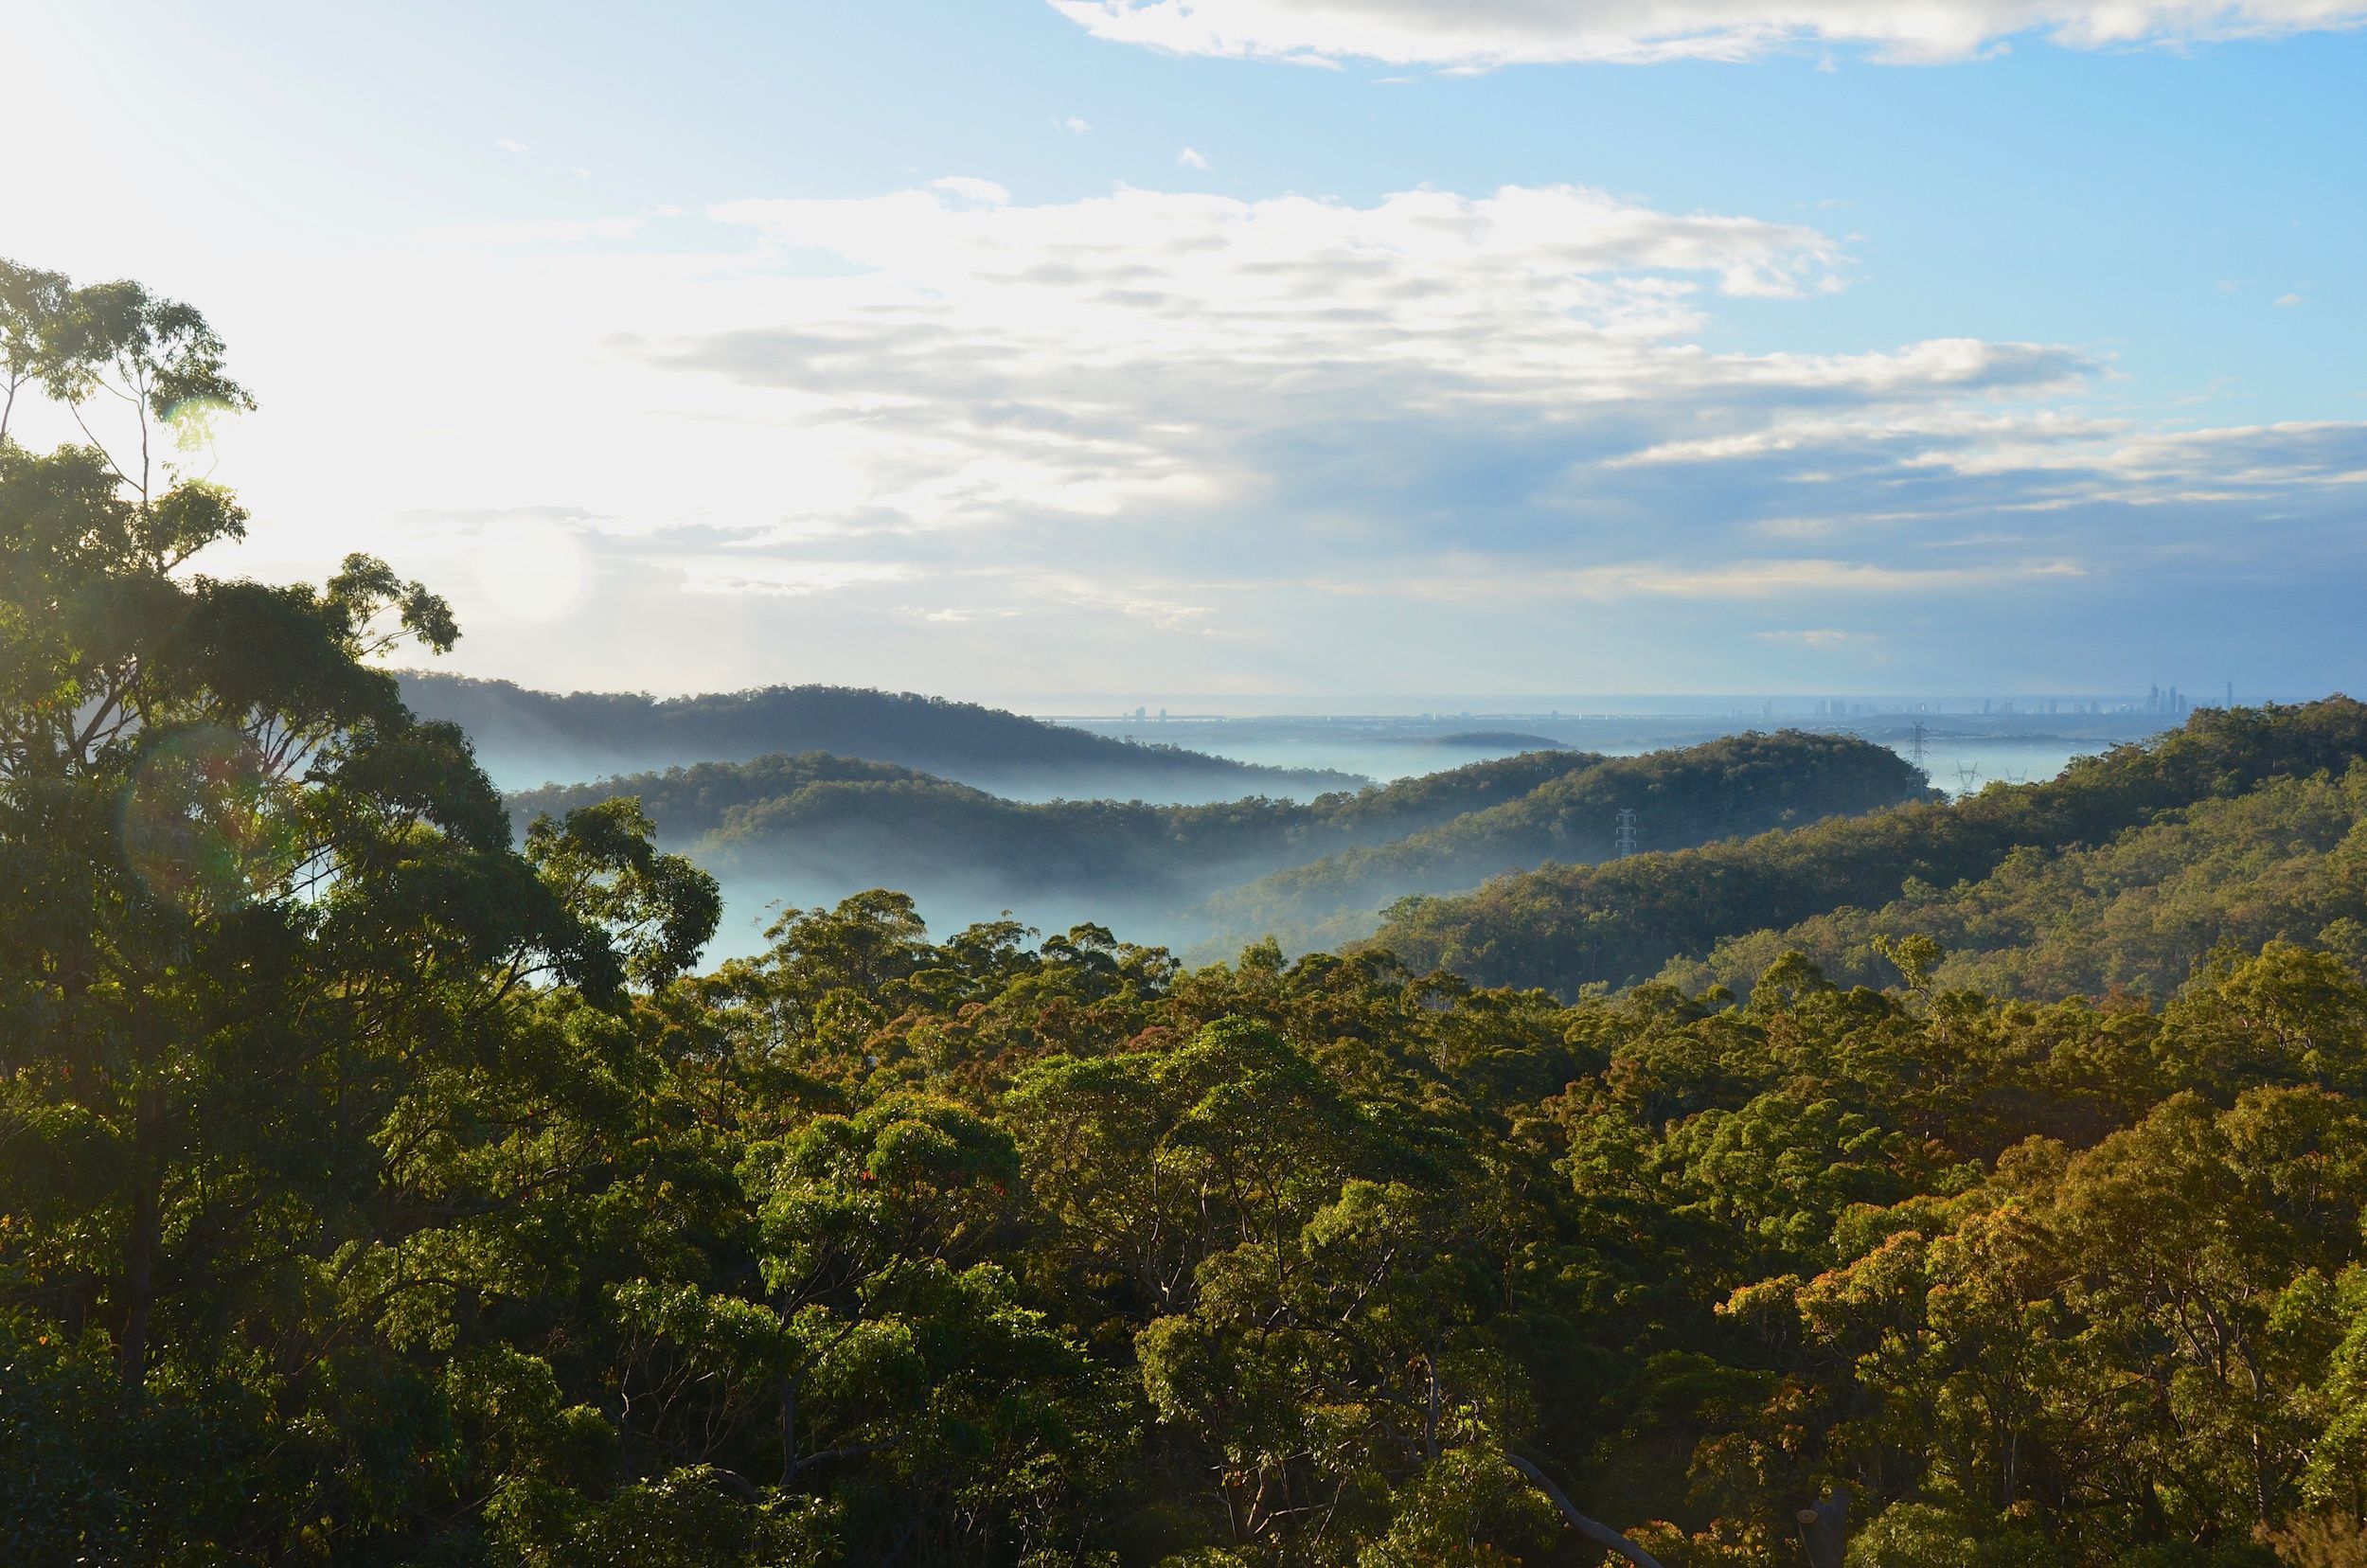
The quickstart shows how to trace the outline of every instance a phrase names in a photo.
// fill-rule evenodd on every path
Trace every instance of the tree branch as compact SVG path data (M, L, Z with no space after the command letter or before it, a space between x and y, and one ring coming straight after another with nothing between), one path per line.
M1564 1492L1536 1465L1519 1455L1507 1452L1504 1456L1507 1463L1543 1491L1554 1504L1569 1524L1589 1540L1627 1558L1640 1568L1663 1568L1658 1560L1626 1536L1579 1513Z

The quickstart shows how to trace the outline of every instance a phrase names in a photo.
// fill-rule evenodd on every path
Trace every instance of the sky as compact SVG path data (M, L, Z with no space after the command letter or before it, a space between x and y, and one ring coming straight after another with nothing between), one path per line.
M2059 5L2003 0L880 0L847 3L340 7L10 0L0 255L90 280L130 276L206 312L260 404L182 461L238 489L256 523L213 572L318 577L364 548L450 596L465 631L448 668L557 689L696 690L820 680L1066 709L1084 694L1320 699L1360 693L2200 691L2294 698L2367 682L2367 0Z

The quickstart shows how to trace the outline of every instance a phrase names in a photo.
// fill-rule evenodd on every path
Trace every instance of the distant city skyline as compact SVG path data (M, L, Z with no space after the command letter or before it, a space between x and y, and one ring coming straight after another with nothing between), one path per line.
M2197 699L2367 687L2367 2L2311 0L2086 8L1983 0L1644 7L1556 0L888 0L888 4L334 8L38 1L10 22L21 151L0 186L0 255L93 279L131 276L207 312L261 404L187 459L239 489L256 514L251 543L206 569L315 578L362 546L451 595L465 635L448 668L546 688L691 691L815 681L919 690L1040 709L1132 690L1313 705L1389 689L2137 692L2174 681ZM35 442L75 434L35 409L17 421Z
M2198 695L2175 685L2158 685L2145 692L1942 694L1769 692L1755 693L1333 694L1316 701L1306 694L1260 696L1212 693L1168 694L1140 700L1116 694L1023 694L1009 700L1014 709L1037 716L1139 721L1148 724L1238 717L1416 719L1586 718L1697 715L1717 718L1770 707L1777 716L1800 718L1911 718L1918 714L1967 717L2146 716L2175 718L2203 706L2307 701L2300 696L2257 693L2249 701L2225 691Z

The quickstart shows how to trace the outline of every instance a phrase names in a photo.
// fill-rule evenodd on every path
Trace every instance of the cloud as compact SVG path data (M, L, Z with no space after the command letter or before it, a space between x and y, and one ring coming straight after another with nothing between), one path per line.
M526 145L512 138L503 138L496 141L494 145L499 150L515 156L526 156L530 151Z
M678 568L689 592L712 594L746 594L783 597L801 597L828 594L859 585L904 583L917 574L909 563L891 561L860 561L752 558L734 565L729 559L702 555L672 558L653 554L653 562Z
M1383 581L1318 581L1315 588L1330 593L1499 604L1529 599L1613 603L1643 597L1723 603L1849 597L1885 597L1989 589L2087 575L2082 567L2066 561L2031 561L1986 566L1905 568L1861 561L1809 558L1783 560L1748 560L1700 567L1667 561L1645 561L1569 569L1529 568L1512 574L1498 568L1476 571L1449 569L1412 579Z
M574 686L714 686L789 676L989 694L1157 684L1172 690L1376 690L1417 667L1433 690L1731 689L1784 660L1888 659L1887 677L1948 682L1972 664L2128 662L2180 680L2177 658L2315 661L2367 581L2367 425L2326 420L2217 428L2140 418L2109 358L2081 345L1947 336L1831 348L1826 296L1853 275L1845 245L1817 226L1721 212L1671 212L1579 186L1405 191L1360 202L1139 190L1038 203L973 174L850 199L740 201L622 239L559 229L435 235L349 286L383 300L384 334L406 345L375 389L373 437L394 454L363 489L319 462L350 415L285 399L228 433L225 478L248 484L271 548L312 549L323 519L380 508L386 525L351 537L462 599L467 668ZM546 519L580 549L566 617L506 600L449 523L456 506ZM299 386L332 371L293 332L273 379ZM1717 347L1735 299L1752 301L1751 335L1753 352ZM1880 642L1815 645L1761 631L1844 629ZM267 435L280 456L248 466L236 443Z
M1011 199L1007 189L995 182L980 178L961 176L949 176L933 181L930 188L947 193L971 203L998 206L1006 204Z
M2126 0L2107 7L2079 0L1907 0L1897 5L1867 5L1859 0L1047 0L1056 10L1102 38L1177 53L1330 63L1352 60L1470 69L1539 62L1646 62L1686 58L1737 61L1832 45L1858 47L1885 62L1928 62L1971 60L2027 34L2068 47L2165 46L2356 27L2367 22L2367 0Z
M2274 306L2281 308L2292 308L2301 306L2305 303L2304 296L2297 293L2288 292L2279 296L2272 302Z
M827 255L845 276L774 278L758 323L636 346L645 362L781 393L783 408L880 452L871 501L927 527L1050 510L1110 517L1148 504L1192 505L1277 488L1266 448L1326 426L1338 435L1398 420L1430 421L1438 437L1487 424L1579 426L1632 399L1759 401L1790 386L1808 399L1916 398L2029 379L2029 365L1948 347L1852 360L1707 356L1683 340L1700 325L1705 294L1783 297L1814 293L1843 264L1834 241L1804 226L1711 215L1664 214L1581 187L1507 188L1481 197L1417 189L1362 206L1294 196L1257 202L1130 189L1075 203L1023 206L985 181L943 180L927 188L860 200L736 202L710 211L785 262Z
M1054 121L1055 127L1072 134L1082 135L1090 134L1094 128L1090 122L1080 117L1071 116L1063 118L1059 118Z
M1945 337L1851 353L1710 351L1701 342L1721 297L1807 301L1847 283L1846 254L1818 228L1731 215L1664 212L1582 187L1507 187L1479 196L1418 188L1361 205L1294 196L1256 201L1127 188L1077 202L1022 205L987 181L953 179L869 198L730 202L708 216L751 237L730 321L710 330L633 338L625 348L639 363L767 400L769 420L828 438L832 484L803 489L783 524L798 540L977 537L982 561L1087 551L1126 579L1094 604L1188 604L1219 619L1242 591L1181 589L1242 552L1342 596L1607 602L1983 595L2076 579L2127 559L2112 517L2298 500L2357 484L2367 461L2356 425L2162 432L2083 410L2108 364L2079 346Z
M1201 170L1206 170L1211 167L1208 158L1202 153L1189 146L1185 146L1177 153L1176 162L1180 166Z

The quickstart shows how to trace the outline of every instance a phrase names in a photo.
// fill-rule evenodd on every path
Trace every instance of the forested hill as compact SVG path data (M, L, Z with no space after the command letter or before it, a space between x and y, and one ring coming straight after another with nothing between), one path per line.
M1842 911L1932 903L1931 891L1991 878L2020 850L2019 874L2028 874L2041 860L2113 843L2135 829L2161 828L2160 849L2175 838L2169 820L2204 803L2238 798L2272 780L2342 775L2367 756L2367 705L2340 696L2303 705L2198 711L2180 731L2075 761L2057 780L2022 786L1996 785L1956 803L1918 805L1673 853L1647 854L1593 866L1556 864L1496 880L1467 895L1410 899L1394 907L1377 940L1416 967L1441 966L1489 984L1542 986L1569 995L1588 983L1631 984L1676 961L1707 958L1721 941L1811 922ZM2150 885L2161 868L2149 864L2120 878Z
M1201 806L1107 800L1015 801L916 770L812 753L690 767L512 793L507 803L518 827L625 794L638 797L665 846L686 852L721 878L736 910L831 901L877 886L911 891L934 920L959 922L1012 910L1050 929L1089 916L1173 940L1205 935L1189 913L1210 892L1348 846L1386 842L1527 793L1564 774L1603 762L1590 754L1557 750L1504 757L1304 802L1261 795Z
M1361 779L1333 771L1270 768L1173 747L1121 740L983 705L907 693L810 685L666 699L636 693L546 693L502 682L412 671L400 674L404 702L422 718L453 722L467 733L489 774L514 786L786 753L826 752L845 757L897 763L1007 794L1207 800L1252 791L1301 793L1355 787Z
M913 770L815 754L712 764L512 794L509 805L521 824L623 794L638 795L667 846L682 849L721 877L738 903L831 901L876 885L907 890L938 918L988 918L1007 907L1047 925L1093 915L1166 941L1232 946L1275 933L1299 949L1332 918L1353 936L1370 934L1388 900L1409 889L1468 887L1504 866L1613 853L1618 811L1632 807L1658 843L1684 844L1892 804L1925 793L1922 776L1889 750L1846 738L1789 733L1740 737L1617 760L1572 751L1532 752L1302 803L1264 796L1194 807L1104 800L1019 803Z
M1308 802L1255 797L1208 806L1152 806L1137 801L1015 802L915 769L814 752L759 757L744 762L713 762L513 793L507 799L520 824L626 794L637 796L665 840L683 843L715 831L743 843L795 825L802 810L834 788L895 787L930 793L976 813L972 827L993 814L1055 823L1114 813L1151 824L1197 848L1230 854L1246 848L1267 849L1312 835L1326 846L1379 841L1410 833L1522 795L1565 774L1603 762L1598 755L1547 749L1348 791L1328 793ZM905 826L891 811L880 824L893 831ZM882 805L895 796L876 793Z
M1806 954L1837 982L1879 985L1896 975L1887 953L1918 935L1934 943L1931 974L1936 984L2033 999L2125 993L2162 1003L2224 950L2253 951L2272 941L2306 944L2360 965L2367 955L2367 762L2341 774L2273 778L2246 792L2167 811L2096 846L2015 848L1988 876L1945 888L1915 880L1878 908L1840 908L1779 929L1765 929L1719 941L1707 957L1672 960L1660 978L1695 992L1717 984L1745 992L1789 952Z
M1751 733L1567 771L1533 792L1387 845L1352 849L1274 874L1219 897L1209 910L1209 923L1219 931L1272 933L1292 952L1370 936L1384 906L1403 896L1469 888L1501 872L1554 862L1595 862L1614 856L1621 811L1630 811L1638 847L1676 847L1931 798L1926 776L1891 750L1847 736L1785 731L1771 735Z

